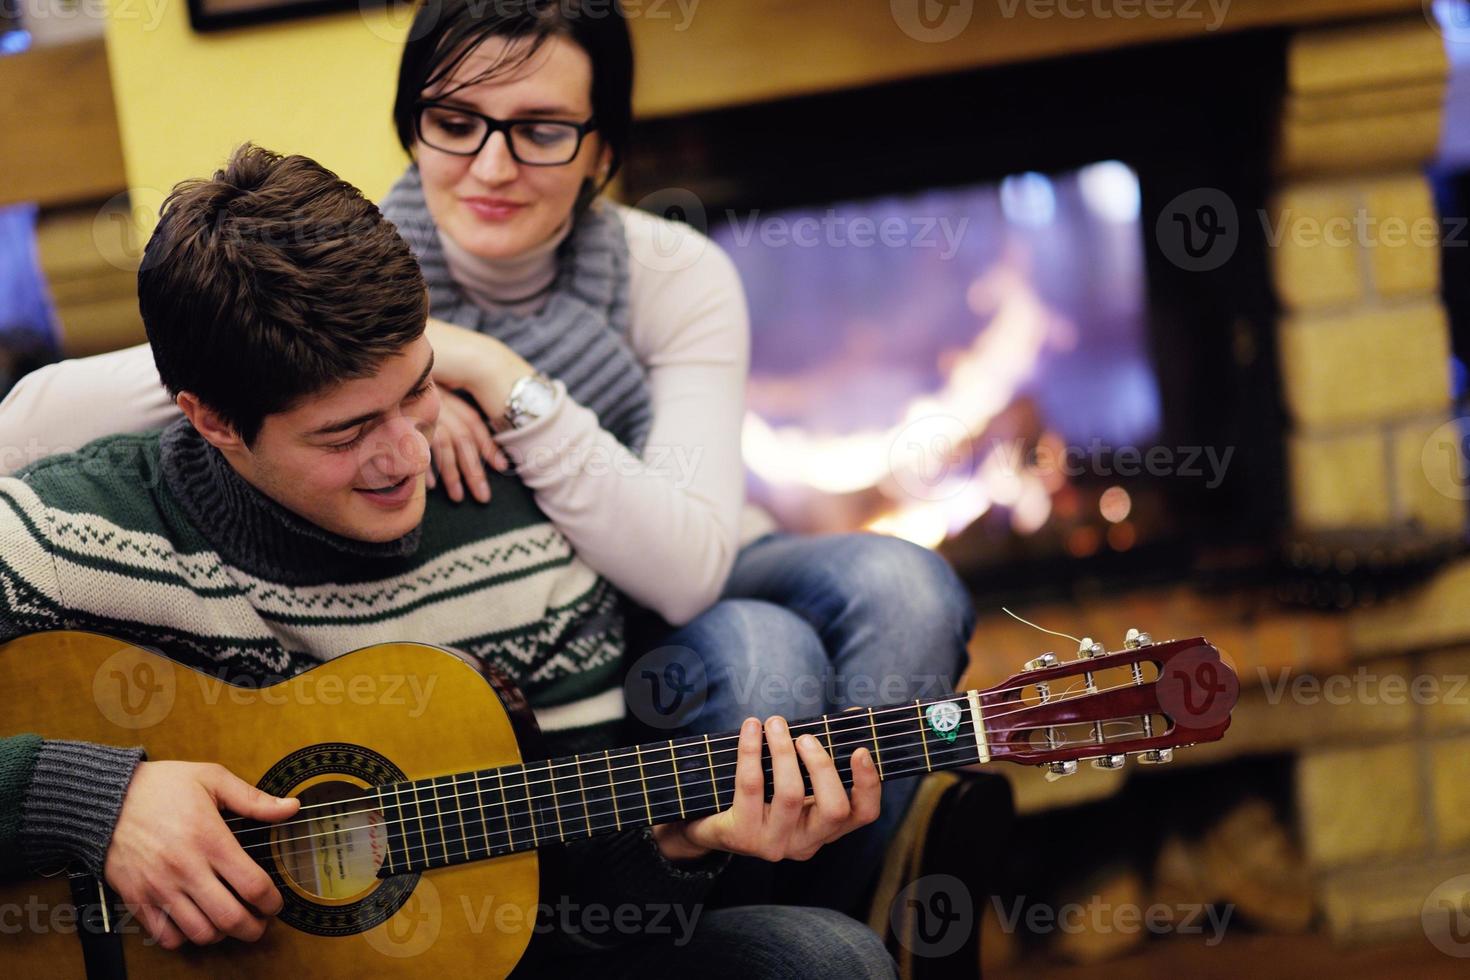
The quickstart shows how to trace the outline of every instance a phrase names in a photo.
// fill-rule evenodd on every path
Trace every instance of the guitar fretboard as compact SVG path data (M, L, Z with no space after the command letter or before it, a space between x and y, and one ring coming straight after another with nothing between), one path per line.
M690 736L630 747L385 785L365 797L377 805L388 833L388 849L381 877L473 861L665 822L696 818L728 808L734 801L738 732L719 735ZM811 733L833 758L844 786L852 786L851 755L859 746L869 749L881 779L897 779L989 760L984 737L977 738L973 695L959 694L898 706L850 711L791 723L792 738ZM772 790L770 751L763 745L764 796L769 800ZM810 785L804 766L801 775L809 793Z

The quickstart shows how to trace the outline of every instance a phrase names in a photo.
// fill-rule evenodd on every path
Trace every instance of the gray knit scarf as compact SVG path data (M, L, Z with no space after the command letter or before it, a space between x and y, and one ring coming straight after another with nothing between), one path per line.
M451 276L435 226L426 206L417 163L411 164L380 205L380 210L397 228L417 258L429 290L430 316L498 338L539 370L564 382L571 397L597 414L601 425L624 445L641 454L652 422L652 404L646 372L628 343L630 259L622 221L613 208L597 203L583 212L557 252L558 273L545 306L538 312L524 317L485 309L468 297Z

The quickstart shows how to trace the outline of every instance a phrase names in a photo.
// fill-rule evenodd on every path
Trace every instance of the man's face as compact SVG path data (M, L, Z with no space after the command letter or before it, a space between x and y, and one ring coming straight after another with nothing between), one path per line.
M238 444L223 451L239 473L254 486L294 513L329 531L362 542L387 542L403 536L421 524L425 507L425 477L430 464L430 445L440 408L439 396L429 376L434 352L423 336L383 361L375 375L345 382L308 398L290 410L267 416L252 448Z

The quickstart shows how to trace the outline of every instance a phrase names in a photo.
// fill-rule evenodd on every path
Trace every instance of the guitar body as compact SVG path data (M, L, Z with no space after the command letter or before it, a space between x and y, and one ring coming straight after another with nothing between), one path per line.
M0 731L147 748L149 759L215 762L271 792L323 804L367 786L520 762L535 723L520 696L444 650L414 643L383 644L344 655L271 687L256 689L232 685L126 643L90 633L51 632L0 644L0 670L6 693L0 704ZM368 976L396 969L451 977L472 966L480 977L506 976L521 957L533 933L539 882L537 854L532 851L422 872L377 878L381 829L362 822L293 854L276 839L263 862L281 888L287 907L256 944L227 939L211 947L166 951L148 941L141 921L118 922L129 976L155 978L182 976L253 977L294 973L303 967L314 980ZM84 977L85 972L68 879L60 876L0 884L0 906L22 909L21 929L3 937L3 960L11 977Z

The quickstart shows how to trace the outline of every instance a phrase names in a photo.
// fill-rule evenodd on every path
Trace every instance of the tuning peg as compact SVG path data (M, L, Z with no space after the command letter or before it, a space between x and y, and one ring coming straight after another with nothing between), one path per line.
M1152 639L1149 633L1140 631L1135 628L1129 628L1125 635L1124 647L1129 650L1152 644Z
M1092 766L1097 769L1104 770L1118 770L1124 768L1126 761L1126 755L1122 754L1115 754L1113 755L1106 755L1092 760Z
M1048 763L1043 766L1045 778L1049 781L1055 781L1063 777L1075 774L1078 770L1078 763L1074 760L1068 760Z
M1089 637L1085 637L1080 640L1077 655L1077 659L1088 659L1104 655L1106 651L1101 643L1097 643Z
M1168 748L1147 750L1139 754L1139 762L1143 764L1165 764L1173 761L1173 750Z
M1059 661L1054 653L1048 652L1026 662L1023 666L1023 671L1034 671L1056 666Z

